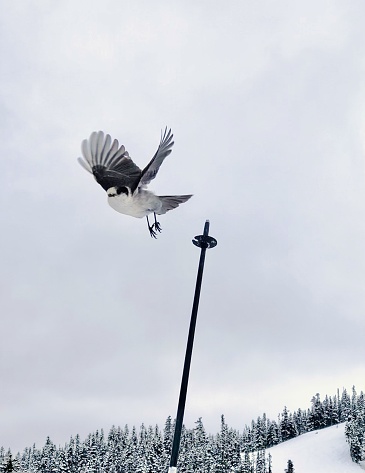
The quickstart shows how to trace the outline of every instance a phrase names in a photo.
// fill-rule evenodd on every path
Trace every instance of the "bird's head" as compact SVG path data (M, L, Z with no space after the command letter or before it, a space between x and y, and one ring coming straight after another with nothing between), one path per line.
M131 191L129 187L123 186L115 186L108 189L107 193L109 197L115 197L120 195L121 194L125 194L126 196L130 195Z

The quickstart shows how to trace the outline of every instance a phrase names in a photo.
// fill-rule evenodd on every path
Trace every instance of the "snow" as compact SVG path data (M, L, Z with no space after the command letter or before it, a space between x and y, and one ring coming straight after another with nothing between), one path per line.
M345 427L345 422L338 425L315 431L304 434L269 449L265 452L272 454L272 469L273 473L282 473L287 467L288 458L292 460L295 473L362 473L364 466L354 463L351 459L349 451L349 447L344 433Z

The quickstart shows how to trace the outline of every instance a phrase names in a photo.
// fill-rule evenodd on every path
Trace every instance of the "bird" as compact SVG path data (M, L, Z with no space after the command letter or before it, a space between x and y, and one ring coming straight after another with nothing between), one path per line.
M81 148L83 157L79 157L78 161L84 169L93 175L95 179L107 193L109 205L115 210L120 213L138 218L146 217L150 237L157 238L157 232L161 232L162 228L155 215L161 215L177 207L191 198L193 194L185 195L177 195L159 196L146 189L147 185L155 178L164 159L171 153L174 144L172 131L166 127L161 133L160 143L153 157L142 171L130 157L124 145L120 145L117 139L113 139L102 131L92 132L89 138L82 141ZM148 216L153 213L154 221L151 226Z

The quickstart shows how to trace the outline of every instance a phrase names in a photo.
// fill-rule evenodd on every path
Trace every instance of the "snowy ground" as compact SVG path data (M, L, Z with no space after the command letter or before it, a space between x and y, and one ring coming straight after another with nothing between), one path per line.
M344 433L345 423L330 427L317 431L304 434L298 437L278 445L267 450L272 456L272 467L273 473L282 473L287 467L288 458L292 460L294 467L295 473L362 473L365 467L352 462Z

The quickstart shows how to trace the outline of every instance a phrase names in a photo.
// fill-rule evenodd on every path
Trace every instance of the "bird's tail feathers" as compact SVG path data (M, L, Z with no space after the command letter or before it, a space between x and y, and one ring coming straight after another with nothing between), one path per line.
M165 214L168 211L178 207L181 204L185 202L190 199L193 195L177 195L173 196L159 196L162 202L162 206L160 211L155 213L159 215Z

